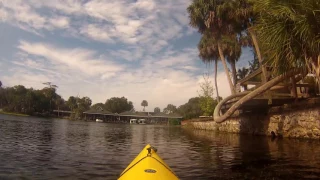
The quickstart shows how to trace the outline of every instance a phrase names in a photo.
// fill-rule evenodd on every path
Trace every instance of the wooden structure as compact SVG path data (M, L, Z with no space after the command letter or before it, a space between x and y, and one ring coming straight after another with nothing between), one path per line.
M135 119L138 121L142 119L144 119L147 124L166 124L168 123L170 119L182 119L182 116L175 114L153 113L155 112L141 112L133 111L133 110L120 113L120 114L116 113L112 113L104 110L91 109L91 110L84 112L85 116L85 119L89 121L95 121L96 119L100 119L104 122L125 123L130 123L130 119Z
M112 113L108 111L101 109L98 110L92 109L89 110L82 113L85 115L85 120L92 121L96 121L96 119L99 119L103 121L104 122L118 122L118 118Z
M73 114L75 113L71 111L57 110L53 110L53 112L56 116L57 114L57 117L70 117L71 114Z
M246 111L251 111L256 110L267 109L271 106L279 106L292 103L300 99L304 99L305 98L310 97L311 91L313 85L308 83L304 83L302 76L299 78L295 78L293 77L289 80L280 83L264 93L261 94L257 97L243 104L242 105L239 110ZM244 78L238 81L236 86L237 87L237 93L248 91L252 91L257 88L263 85L262 80L262 71L261 67ZM223 113L229 109L229 108L242 97L238 97L231 100L224 104L221 109ZM273 67L266 67L267 72L267 76L266 78L268 82L273 78L271 72Z
M182 116L175 114L167 114L163 113L145 112L127 111L126 112L120 113L119 116L120 120L126 122L130 122L130 119L137 119L137 120L141 119L145 119L145 122L149 124L166 124L168 123L170 119L182 119Z

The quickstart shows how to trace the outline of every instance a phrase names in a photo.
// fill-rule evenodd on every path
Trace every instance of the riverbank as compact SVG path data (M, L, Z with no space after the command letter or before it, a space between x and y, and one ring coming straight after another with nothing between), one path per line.
M26 114L16 113L8 112L0 111L0 114L8 115L19 116L27 117L30 116Z
M181 124L183 128L198 129L216 131L232 133L257 135L277 137L297 138L312 139L320 139L320 98L313 98L297 103L283 106L279 107L274 107L267 110L262 110L258 112L242 113L238 112L239 115L231 117L226 121L222 123L217 123L212 120L203 120L199 119L183 121Z

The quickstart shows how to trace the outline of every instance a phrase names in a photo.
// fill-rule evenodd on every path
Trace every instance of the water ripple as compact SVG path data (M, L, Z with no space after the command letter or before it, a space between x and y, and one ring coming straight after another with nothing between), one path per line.
M232 134L218 134L214 132L185 130L179 127L172 127L157 125L147 125L139 126L110 124L102 123L44 119L39 118L6 116L0 115L0 179L116 179L123 170L136 156L145 145L149 143L158 148L158 153L180 178L188 180L205 179L320 179L320 156L316 155L320 153L320 145L318 141L289 140L285 139L273 141L269 138L246 136L240 136Z

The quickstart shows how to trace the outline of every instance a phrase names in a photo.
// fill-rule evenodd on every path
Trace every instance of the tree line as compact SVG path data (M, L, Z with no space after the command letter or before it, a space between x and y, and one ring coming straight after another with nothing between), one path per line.
M2 83L0 80L0 110L7 112L20 113L37 116L51 116L54 114L53 110L72 111L71 119L79 119L83 118L83 112L91 109L99 111L108 111L114 113L121 113L127 111L134 110L133 103L124 97L113 97L105 101L105 103L100 103L92 104L92 100L88 96L83 97L71 96L66 100L61 97L57 92L57 86L50 84L42 89L27 88L22 85L18 85L11 87L2 87ZM172 104L169 104L161 111L166 114L177 114L181 115L186 119L193 118L197 118L202 115L211 116L215 106L217 104L217 100L213 98L213 87L208 78L204 76L204 82L200 84L200 91L198 97L189 98L188 102L178 107ZM145 111L145 107L149 105L147 100L143 100L140 105L143 106L143 111ZM154 107L154 113L160 113L161 109L158 107Z

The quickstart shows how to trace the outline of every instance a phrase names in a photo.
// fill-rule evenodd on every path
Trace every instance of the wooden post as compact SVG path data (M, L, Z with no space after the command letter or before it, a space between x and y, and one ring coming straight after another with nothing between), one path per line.
M291 87L290 92L291 90L291 94L295 99L296 102L298 98L296 84L296 79L293 77L290 78L291 83Z

